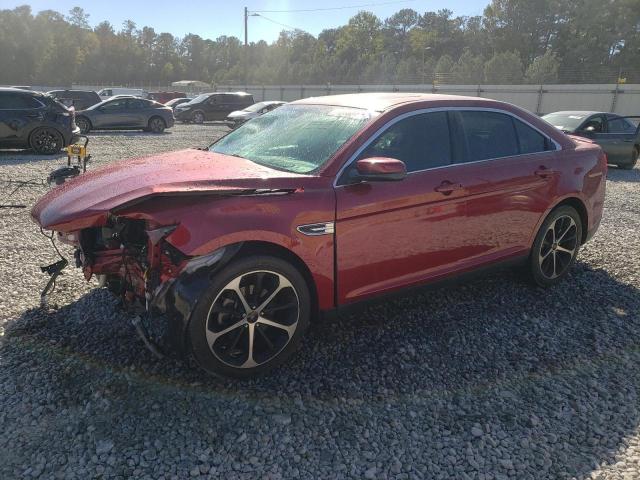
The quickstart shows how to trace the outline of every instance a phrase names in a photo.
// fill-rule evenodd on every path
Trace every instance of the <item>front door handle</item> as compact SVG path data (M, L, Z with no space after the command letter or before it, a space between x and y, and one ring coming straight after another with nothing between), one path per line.
M449 195L455 191L458 190L462 189L462 185L458 183L459 184L454 184L454 183L447 181L443 181L439 186L435 188L435 191L441 193L445 195Z
M546 179L554 175L555 173L556 172L543 166L542 166L534 172L535 175L541 178Z
M632 139L624 139L626 140L622 140L626 143L632 143L636 140Z

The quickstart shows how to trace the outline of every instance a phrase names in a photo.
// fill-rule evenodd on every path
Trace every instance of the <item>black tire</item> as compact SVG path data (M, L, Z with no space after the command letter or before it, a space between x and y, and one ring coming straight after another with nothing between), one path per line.
M532 279L538 286L547 287L553 285L561 281L568 273L576 260L581 243L583 226L580 216L574 208L569 206L560 206L552 211L545 220L539 230L534 242L529 261Z
M627 163L619 165L620 168L629 170L634 168L637 163L638 159L640 155L640 150L638 146L635 146L633 149L631 158L629 163Z
M192 116L192 119L193 123L200 124L204 123L205 119L205 115L204 112L200 111L195 111Z
M88 134L91 129L92 128L91 123L88 118L84 117L77 117L75 121L79 129L81 134Z
M51 127L39 127L32 132L29 138L29 145L37 154L51 154L58 153L64 146L64 139L60 132Z
M166 123L161 117L155 116L149 119L147 130L153 133L163 133L166 127Z
M200 298L192 315L188 330L188 335L193 355L200 366L209 373L222 377L245 378L265 373L281 364L296 351L309 324L311 305L309 289L304 277L293 265L282 259L270 256L250 256L230 263L216 274L210 285ZM245 299L246 307L239 295Z

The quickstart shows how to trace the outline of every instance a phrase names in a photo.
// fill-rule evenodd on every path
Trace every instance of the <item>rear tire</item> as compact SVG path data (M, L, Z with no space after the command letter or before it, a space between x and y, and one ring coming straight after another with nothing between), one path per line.
M197 124L201 124L204 123L205 119L205 117L204 112L200 111L197 111L193 113L193 117L192 118L193 122Z
M77 117L75 121L79 129L81 134L88 134L91 129L91 124L90 122L87 118L83 117Z
M37 154L51 154L58 153L64 146L64 140L61 134L56 129L49 127L41 127L34 130L29 137L29 145Z
M150 119L148 123L148 131L158 134L163 132L165 130L166 126L165 121L160 117L155 116L151 118Z
M198 364L207 372L218 376L240 378L246 378L269 371L282 363L296 351L309 324L311 306L309 288L301 273L291 264L279 258L270 256L252 256L232 262L216 274L210 285L197 302L188 330L192 352Z
M640 148L637 146L635 146L632 152L632 155L629 163L624 163L626 164L619 165L620 168L629 170L634 168L637 163L638 159L640 155Z
M559 282L566 276L576 260L581 243L583 226L580 216L574 208L569 206L560 206L551 212L545 220L539 230L533 245L529 260L532 279L538 286L547 287Z

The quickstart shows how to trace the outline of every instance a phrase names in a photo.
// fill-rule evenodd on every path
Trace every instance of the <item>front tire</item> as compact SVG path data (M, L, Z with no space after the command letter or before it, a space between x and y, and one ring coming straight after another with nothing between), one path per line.
M635 146L632 152L632 154L629 163L624 163L626 164L619 165L620 168L630 170L634 168L637 162L640 155L640 148L637 146Z
M148 123L148 131L158 134L163 133L166 127L166 125L163 119L159 117L156 116L151 118Z
M223 377L246 378L269 371L284 362L298 347L309 324L311 305L309 289L304 277L293 265L277 257L265 256L252 256L231 263L214 276L213 280L198 302L189 325L188 333L193 355L200 366L209 373Z
M56 129L49 127L40 127L32 132L29 138L29 145L37 154L51 154L58 153L64 146L64 140L61 134Z
M203 112L201 111L197 111L195 112L194 113L192 119L194 123L199 124L200 124L204 123L205 119L205 116Z
M552 211L544 221L536 237L530 256L530 269L533 281L539 286L546 287L553 285L559 282L566 276L576 260L581 242L583 225L580 216L574 208L569 206L561 206Z

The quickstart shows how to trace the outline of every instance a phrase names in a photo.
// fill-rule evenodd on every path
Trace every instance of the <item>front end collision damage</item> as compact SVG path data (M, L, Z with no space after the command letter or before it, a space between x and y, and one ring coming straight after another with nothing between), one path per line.
M242 242L219 248L207 254L194 256L185 255L168 240L179 224L159 226L150 213L145 211L145 202L136 202L108 213L105 219L81 230L58 232L57 240L75 247L75 265L82 269L85 277L88 281L94 276L115 295L121 298L126 309L135 314L131 322L148 349L158 357L171 351L181 355L185 352L186 330L192 313L204 289L209 285L212 276L235 255L242 246ZM288 195L301 189L243 189L234 191L217 192L219 197L232 196ZM42 294L42 306L46 305L46 298L57 275L48 269L51 280Z

